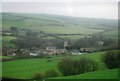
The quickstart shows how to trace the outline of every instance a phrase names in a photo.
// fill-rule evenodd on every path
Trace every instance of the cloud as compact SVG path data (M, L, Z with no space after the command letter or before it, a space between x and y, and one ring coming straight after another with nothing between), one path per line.
M113 19L117 19L118 17L117 18L118 12L118 4L113 2L72 2L73 1L71 0L71 2L37 2L38 3L34 2L4 2L3 5L3 10L1 11L6 12L13 12L28 13L42 13L49 14L64 15L71 16L80 17L84 17L99 18Z

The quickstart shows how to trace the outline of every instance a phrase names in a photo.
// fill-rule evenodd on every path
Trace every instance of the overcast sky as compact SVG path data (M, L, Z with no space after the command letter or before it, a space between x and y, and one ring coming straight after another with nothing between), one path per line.
M118 17L118 5L117 0L116 1L116 2L113 0L113 3L112 0L105 0L101 2L97 1L98 0L93 0L93 2L89 2L88 0L82 1L82 0L78 2L74 2L70 0L70 1L65 0L65 1L62 0L61 2L57 2L53 0L53 2L41 2L43 1L39 2L15 2L13 1L15 0L10 0L14 2L9 2L8 2L5 0L6 2L3 2L2 5L2 12L12 12L29 13L43 13L48 14L65 15L69 16L82 17L98 18L113 19L117 19Z

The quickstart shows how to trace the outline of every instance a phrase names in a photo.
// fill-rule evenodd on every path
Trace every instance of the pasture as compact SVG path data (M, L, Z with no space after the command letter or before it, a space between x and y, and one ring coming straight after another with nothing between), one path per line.
M48 59L27 59L19 60L9 61L3 62L3 70L2 74L3 72L3 77L7 77L21 79L29 79L34 77L32 76L36 73L41 72L43 73L47 71L47 70L56 69L58 72L57 65L60 60L61 59L65 57L61 55L62 56L55 56L51 58L48 58L52 61L50 62L48 62ZM79 59L84 57L92 59L98 62L99 62L99 69L105 69L105 66L102 64L100 58L101 60L101 55L105 53L106 52L96 52L98 53L86 54L85 54L77 56L66 56L74 59ZM104 68L101 68L102 67Z
M69 36L65 36L66 38L75 39L81 38L81 36L94 34L98 33L102 34L100 33L107 30L114 30L112 31L108 31L104 34L107 36L109 35L116 36L116 32L113 31L117 30L117 26L115 25L116 21L114 20L107 20L95 19L83 18L79 18L69 17L53 15L43 14L26 14L18 13L20 14L16 13L17 14L13 13L2 13L3 23L2 23L3 25L2 26L3 30L9 30L11 26L12 27L16 27L22 29L22 28L31 29L37 31L44 31L45 33L52 34L82 34L82 35ZM108 22L111 22L109 25ZM110 33L111 32L113 33Z
M75 80L78 79L118 79L119 77L120 76L115 76L119 74L118 70L120 69L114 69L110 70L108 69L106 70L101 70L93 72L86 73L78 75L70 76L64 76L52 78L48 78L52 80L53 78L53 80L56 79L56 80L57 81L57 79L61 79L61 80L62 81L62 79L75 79ZM46 79L46 81L47 81L47 80ZM49 81L49 80L48 79L48 81ZM59 81L60 81L60 80L59 80Z

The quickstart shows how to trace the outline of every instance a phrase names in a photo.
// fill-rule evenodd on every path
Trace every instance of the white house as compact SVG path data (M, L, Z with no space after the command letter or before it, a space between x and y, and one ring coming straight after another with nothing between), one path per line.
M34 53L30 53L30 56L38 56L38 54Z
M16 53L14 53L10 56L16 56Z

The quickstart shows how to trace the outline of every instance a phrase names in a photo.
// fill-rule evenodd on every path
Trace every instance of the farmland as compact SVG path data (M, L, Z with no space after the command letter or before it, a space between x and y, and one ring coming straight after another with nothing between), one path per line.
M3 28L3 30L9 30L13 25L13 27L22 28L20 29L24 28L31 29L37 31L44 31L45 33L52 34L80 34L82 35L70 36L66 36L66 38L76 39L76 38L78 39L79 37L91 34L99 33L105 31L107 32L108 31L108 34L104 34L107 36L109 36L109 31L107 30L113 30L115 32L111 33L110 34L111 34L115 36L117 36L116 34L117 28L117 24L116 26L117 21L115 20L109 20L95 19L83 18L79 18L63 16L54 15L42 14L26 14L20 13L22 14L18 13L2 13L3 19L2 18L3 24L2 22ZM107 23L112 22L109 24Z
M17 60L13 61L3 62L3 69L4 67L3 72L3 77L9 77L14 78L27 79L32 78L33 75L38 72L44 72L48 70L55 69L57 70L57 64L60 60L61 58L62 60L63 56L53 56L55 57L49 59L51 59L51 62L47 62L48 59L31 59ZM105 53L106 52L98 52L90 54L85 54L78 56L68 56L74 59L79 59L84 57L93 59L94 60L98 62L99 62L99 69L104 69L105 67L103 63L102 65L100 58L101 60L101 55Z
M0 56L0 58L5 59L5 62L3 59L2 66L3 70L2 71L2 76L3 78L24 79L33 79L33 76L37 73L44 73L49 70L55 69L60 75L57 79L68 79L66 78L75 79L85 79L87 76L87 79L116 79L117 77L118 72L118 68L110 70L106 67L102 60L101 56L105 54L109 50L113 50L117 49L118 30L117 21L118 20L106 19L100 19L86 18L74 17L64 16L45 14L40 14L20 13L2 13L2 25L3 33L0 39L3 43L2 43L0 43L1 47L3 45L3 55L5 56ZM97 62L98 66L98 71L72 76L68 76L66 77L61 74L58 69L58 64L63 58L67 58L67 57L74 60L78 60L82 58L86 58L91 59L96 62ZM49 56L50 52L45 49L50 46L54 48L56 48L52 50L67 50L67 52L53 54L50 58ZM38 57L33 57L29 55L31 53L38 53ZM80 49L83 48L88 48L88 51L81 52ZM80 55L73 55L74 51L78 53L84 53ZM66 47L64 46L66 41L68 43ZM95 49L93 50L90 49Z
M57 80L55 79L61 79L61 80L62 81L62 79L99 79L103 79L104 76L104 79L118 79L119 76L115 76L118 75L118 70L120 69L113 69L111 70L101 70L93 72L91 72L87 73L74 76L61 77L51 78L49 78L55 80L53 79ZM48 79L48 81L49 81L49 80Z

